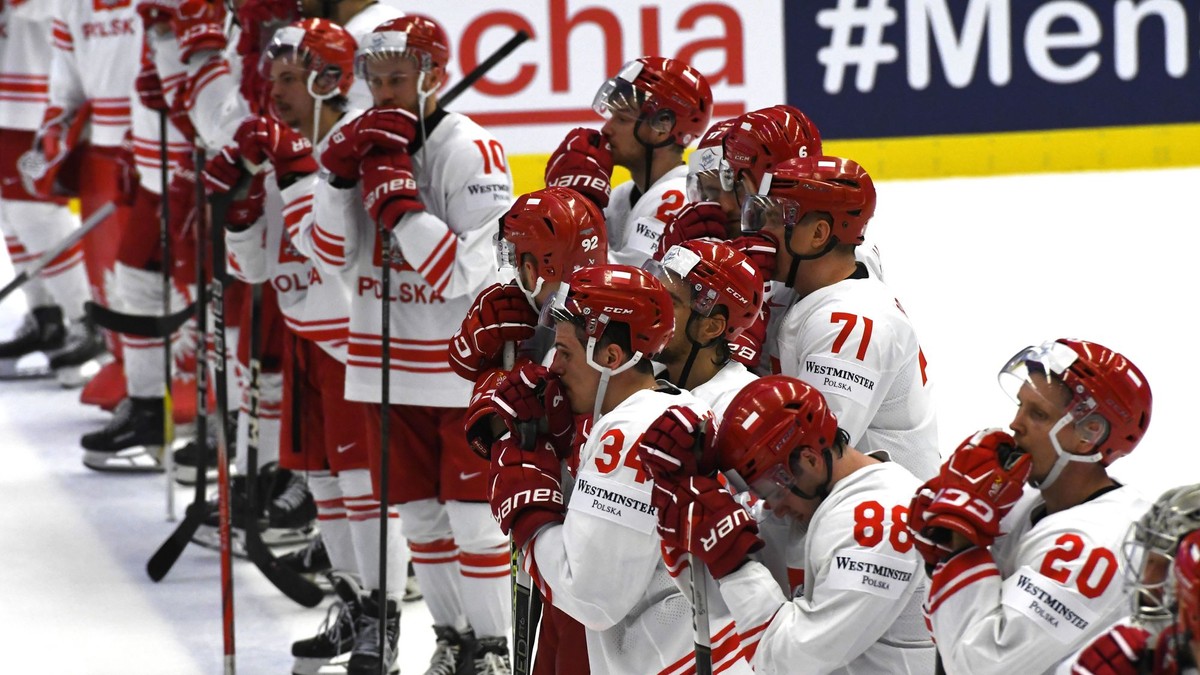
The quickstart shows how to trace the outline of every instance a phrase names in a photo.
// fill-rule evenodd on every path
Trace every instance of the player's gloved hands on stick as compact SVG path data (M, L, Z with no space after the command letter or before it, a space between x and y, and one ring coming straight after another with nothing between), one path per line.
M683 207L666 225L654 258L659 261L671 247L689 241L698 239L727 240L727 233L725 223L725 214L719 205L713 202L692 202Z
M294 129L271 117L252 116L245 119L234 134L234 139L242 158L254 168L268 161L274 167L277 181L282 189L300 177L314 173L319 169L313 156L311 143Z
M542 435L537 436L529 450L522 449L519 442L509 435L496 442L493 448L490 467L488 496L493 515L499 523L503 532L511 535L516 546L522 547L545 525L564 522L566 509L560 483L560 463L550 440Z
M702 451L703 457L697 457L697 440L700 436L702 417L690 408L674 404L650 424L636 447L643 466L656 485L662 485L668 489L673 489L688 477L698 475L711 475L715 469L713 460L715 453L713 442L714 434L706 434Z
M522 290L514 283L504 284L493 284L480 293L451 341L450 364L460 376L470 379L488 368L499 366L505 344L511 342L518 343L533 336L539 318Z
M687 479L674 492L654 491L651 503L657 508L659 533L665 545L686 550L707 565L714 578L719 579L738 569L747 559L749 555L764 545L758 534L758 527L754 519L715 478L695 476Z
M558 186L572 188L595 203L602 210L609 202L613 164L612 151L607 141L599 131L586 128L576 128L571 130L549 159L544 176L547 187Z
M502 412L496 406L493 400L493 395L498 385L506 378L507 372L499 368L488 369L476 380L464 419L464 430L471 450L484 459L490 460L494 443L507 430L498 414Z
M410 212L424 210L413 171L411 156L405 151L395 151L373 150L363 160L361 166L361 186L365 207L374 222L382 225L390 230L396 227L404 215Z
M545 367L532 363L525 363L508 374L498 386L492 398L506 427L521 442L523 435L528 436L529 425L536 425L545 419L547 435L560 459L569 457L575 432L575 421L560 380Z
M1149 632L1141 627L1125 625L1117 625L1098 637L1081 652L1072 670L1072 675L1138 675L1150 671L1149 664L1144 662L1148 660L1149 654L1147 643L1151 636Z
M169 112L169 106L164 94L162 82L156 69L152 63L145 63L142 67L137 76L135 83L136 92L141 103L146 107L157 112Z

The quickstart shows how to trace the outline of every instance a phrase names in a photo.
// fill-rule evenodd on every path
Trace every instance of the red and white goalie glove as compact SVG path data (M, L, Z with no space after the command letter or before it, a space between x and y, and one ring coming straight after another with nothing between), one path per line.
M413 171L411 156L405 151L395 151L373 150L363 160L361 166L361 186L365 207L374 223L381 224L390 230L396 227L404 215L410 212L424 210Z
M1128 625L1117 625L1091 642L1079 655L1071 671L1072 675L1139 675L1150 672L1149 664L1152 660L1148 644L1151 634L1142 627Z
M736 570L747 560L749 555L763 546L763 541L759 538L757 524L749 512L736 502L731 493L715 478L696 476L689 478L673 491L656 490L651 497L658 514L658 530L665 546L686 550L707 565L714 578L719 579Z
M937 535L929 530L943 530L960 534L977 546L988 547L1000 533L1000 522L1020 497L1031 469L1031 457L1018 447L1010 434L997 429L979 431L963 442L941 469L939 489L921 515L924 521L921 534L937 541Z
M660 260L671 247L692 240L700 239L725 241L728 237L725 222L725 214L719 205L713 202L694 202L687 205L676 214L666 225L659 241L659 246L654 255L654 260Z
M245 119L239 126L233 137L242 158L247 162L252 170L269 161L275 169L277 181L282 189L299 178L316 172L319 168L313 156L311 143L298 132L273 117L252 116Z
M539 318L523 291L514 283L504 284L493 284L480 293L452 339L449 360L451 366L463 379L474 379L484 370L500 366L505 344L511 342L518 343L532 337Z
M607 141L599 131L586 128L576 128L571 130L549 159L544 176L547 187L555 186L572 188L595 203L603 210L609 202L613 164L612 151Z
M529 449L525 449L510 435L496 442L492 454L488 485L488 497L492 512L504 533L512 536L515 545L522 547L541 529L548 524L561 523L565 520L565 502L561 488L561 464L551 441L543 436L536 436Z

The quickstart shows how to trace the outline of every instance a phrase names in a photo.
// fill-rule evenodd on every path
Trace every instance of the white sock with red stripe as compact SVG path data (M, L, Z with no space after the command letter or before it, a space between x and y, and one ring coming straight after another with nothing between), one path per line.
M450 523L445 506L432 498L398 505L402 528L408 540L415 572L434 624L450 626L458 630L465 630L468 626L463 610L458 561L459 551L451 532Z
M379 567L380 539L380 502L373 497L369 468L341 471L337 477L346 507L349 529L356 561L356 569L361 578L363 589L374 590L380 587ZM398 511L395 506L389 506L387 586L389 597L398 598L402 597L407 576L407 543L401 531Z
M485 503L451 501L446 503L446 509L460 552L458 560L461 587L465 613L478 637L508 636L511 625L510 555L508 539L503 534L491 513L490 506Z
M333 569L346 572L357 572L358 565L339 478L333 476L326 470L307 473L308 485L316 503L320 530Z
M2 200L0 204L9 252L15 269L19 272L61 241L78 227L76 219L66 206L45 202L14 200ZM39 277L27 283L24 288L30 308L55 304L61 306L66 318L76 320L84 315L84 302L90 298L88 281L83 263L82 245L76 245L45 269Z

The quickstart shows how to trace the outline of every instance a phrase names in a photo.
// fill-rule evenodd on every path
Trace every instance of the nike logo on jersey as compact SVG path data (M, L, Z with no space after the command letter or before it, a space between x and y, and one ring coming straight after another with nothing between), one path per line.
M470 473L460 472L460 480L465 481L478 476L483 472L476 472Z
M340 454L344 453L354 447L357 443L352 443L345 445L337 445L337 453Z

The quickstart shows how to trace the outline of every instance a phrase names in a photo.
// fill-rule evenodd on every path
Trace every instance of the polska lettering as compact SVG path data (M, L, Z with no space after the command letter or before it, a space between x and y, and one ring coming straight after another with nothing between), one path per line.
M1061 601L1057 599L1047 591L1032 582L1028 576L1020 575L1016 587L1023 590L1036 598L1030 605L1031 609L1048 622L1057 627L1059 617L1082 631L1088 627L1089 622L1078 615ZM1047 610L1051 610L1059 616L1055 616Z
M445 299L440 293L432 289L426 284L400 283L397 288L395 294L390 297L389 301L416 304L423 304L444 303ZM382 285L379 279L363 276L359 276L357 286L358 296L372 295L377 299L382 299Z
M125 35L136 35L133 25L134 19L130 18L125 19L112 19L107 22L90 22L83 25L82 35L85 39L92 38L104 38Z
M836 368L831 366L820 365L810 361L805 364L806 372L813 374L827 376L825 382L825 386L835 386L841 388L845 388L842 383L838 383L834 378L840 379L854 384L858 384L869 390L874 390L875 382L869 378L856 374L849 370Z

